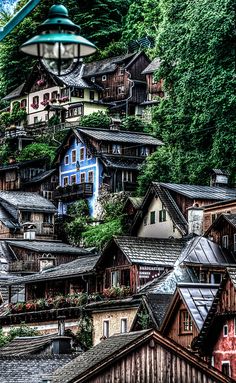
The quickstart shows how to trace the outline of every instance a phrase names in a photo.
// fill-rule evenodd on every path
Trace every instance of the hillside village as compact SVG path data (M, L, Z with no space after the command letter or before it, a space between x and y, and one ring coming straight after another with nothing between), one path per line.
M236 188L228 171L225 167L208 169L208 185L188 183L175 183L153 178L142 193L138 192L139 178L143 167L156 152L165 146L165 142L152 129L152 108L170 95L165 90L163 79L154 76L161 63L160 57L150 58L142 49L103 59L80 63L74 72L62 77L49 72L37 61L25 82L4 96L2 100L7 106L0 111L0 142L6 153L0 164L0 379L2 383L27 381L34 383L112 382L161 382L231 383L236 381ZM50 142L51 152L23 158L22 153L36 143L45 145ZM87 242L83 231L104 228L105 234L100 242ZM119 218L123 225L113 230L113 219ZM83 124L93 118L101 123L95 126ZM124 125L125 120L130 121L127 129ZM90 231L90 237L95 237L95 231ZM18 336L10 336L15 330Z

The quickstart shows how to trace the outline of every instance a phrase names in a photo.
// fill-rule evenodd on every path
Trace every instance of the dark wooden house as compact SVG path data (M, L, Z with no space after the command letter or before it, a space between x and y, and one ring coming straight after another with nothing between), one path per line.
M236 376L235 351L236 347L236 268L228 268L213 301L213 303L209 311L202 328L197 337L193 340L192 345L193 349L203 356L208 358L213 366L227 375L231 376L235 382Z
M192 340L198 335L201 330L218 288L218 285L204 284L197 284L181 284L177 285L176 291L170 303L167 311L160 327L160 330L163 335L172 339L186 349L191 349Z
M230 214L221 214L212 224L205 233L205 237L206 236L221 246L225 251L236 255L236 214L232 214L228 213Z
M72 383L76 382L99 383L103 382L138 383L185 383L190 382L203 383L228 383L233 382L233 380L219 372L169 339L154 331L148 330L144 331L115 335L105 340L55 372L51 381L55 383Z
M51 169L43 172L39 174L34 176L31 180L24 183L23 190L29 192L37 192L41 195L47 199L52 201L54 197L54 193L59 183L58 171L55 169Z
M103 286L105 289L114 286L124 286L129 287L132 293L135 293L141 286L159 276L165 271L172 269L176 261L179 257L185 245L185 241L180 240L168 239L142 238L132 237L115 237L104 249L98 262L97 267L98 271L103 272L104 277L103 282Z
M141 72L149 65L150 61L143 51L137 53L131 53L94 62L85 65L83 73L83 78L91 81L98 85L102 91L101 95L101 99L104 103L108 103L111 107L111 111L121 113L126 113L126 115L131 115L138 114L136 107L145 100L146 86L145 75Z
M160 98L164 97L163 80L156 80L155 77L155 72L159 69L161 62L159 58L155 58L141 73L145 75L147 84L146 99L143 105L147 106L155 104L158 104Z
M236 214L236 199L232 197L232 199L216 202L212 204L208 205L204 207L203 216L203 232L205 233L217 218L222 214Z

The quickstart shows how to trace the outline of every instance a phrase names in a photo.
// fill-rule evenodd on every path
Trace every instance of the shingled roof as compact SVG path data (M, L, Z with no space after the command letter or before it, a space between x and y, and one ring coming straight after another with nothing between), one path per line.
M10 285L21 283L21 284L47 280L60 279L76 276L82 275L95 272L95 266L98 260L99 256L97 255L92 255L92 257L89 253L85 256L81 256L77 259L68 263L59 265L59 266L44 270L39 273L37 273L21 278L16 281L11 281Z
M132 237L120 236L118 237L114 237L114 241L119 248L123 253L129 261L131 263L147 265L168 266L172 267L180 255L186 243L186 241L179 239L164 239L154 238ZM104 253L106 250L104 248Z
M183 195L190 198L191 199L195 199L218 200L224 200L236 197L236 189L232 189L225 187L208 186L194 185L183 184L165 183L161 183L159 184L165 188Z
M160 67L161 62L160 57L159 59L158 57L153 60L152 61L142 72L142 74L146 74L153 73Z
M56 212L56 207L48 200L37 193L17 191L0 191L0 203L4 203L4 208L7 209L7 206L10 205L18 209L33 211L44 211L48 213L51 213Z
M19 356L33 354L41 352L46 347L51 344L52 339L56 337L58 335L56 334L49 334L45 335L38 336L22 337L17 337L15 338L4 346L0 348L0 358L4 356Z
M78 128L77 131L81 134L96 140L99 141L105 141L125 143L131 143L147 145L154 145L159 146L163 145L163 142L157 139L149 134L145 134L145 133L121 130L98 129L94 128Z
M217 228L218 225L222 223L224 220L230 224L233 228L236 228L236 214L230 214L222 213L211 225L206 231L204 235L207 236L210 234L212 229Z
M202 265L218 267L224 267L236 264L236 260L233 254L222 250L222 249L219 245L212 241L207 238L201 236L197 236L190 240L187 245L178 261L179 264L183 263L187 265Z

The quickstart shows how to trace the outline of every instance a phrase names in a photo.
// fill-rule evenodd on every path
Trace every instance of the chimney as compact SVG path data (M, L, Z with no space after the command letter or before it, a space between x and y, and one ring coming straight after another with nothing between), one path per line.
M110 126L110 130L119 131L120 129L121 120L119 119L112 118L112 121Z
M229 176L228 172L220 169L212 169L211 173L210 186L219 187L227 187L228 185L228 176Z
M65 316L59 316L58 319L58 335L56 336L52 340L52 353L55 354L70 354L72 351L71 342L71 338L67 336L63 335L65 334Z

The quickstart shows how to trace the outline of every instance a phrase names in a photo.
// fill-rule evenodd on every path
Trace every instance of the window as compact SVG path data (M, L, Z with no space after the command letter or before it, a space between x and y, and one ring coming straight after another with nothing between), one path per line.
M88 160L92 158L92 155L90 151L88 150L90 149L86 149L86 155Z
M128 318L121 318L121 333L126 333L127 331L128 326L127 319Z
M88 174L88 182L93 183L94 181L94 172L93 171L89 171Z
M215 363L214 356L211 356L211 366L214 367L215 365Z
M49 93L45 93L43 96L43 100L47 101L47 99L48 101L50 97Z
M84 148L80 148L80 161L84 161L85 159L85 149Z
M150 224L155 224L155 211L151 211L153 212L150 212Z
M124 88L125 90L124 86L119 86L117 89L118 94L124 94Z
M141 156L148 156L150 152L149 148L145 147L141 147L141 153L140 151Z
M76 161L76 149L73 149L71 153L71 157L72 163L75 163Z
M90 91L90 100L94 100L94 98L95 94L94 91Z
M35 116L34 119L34 124L37 124L38 122L38 116Z
M109 337L109 320L104 320L103 323L103 336L107 338Z
M111 286L112 286L116 287L119 283L119 272L117 271L112 271L111 274Z
M73 175L70 177L71 185L73 184L76 184L76 175Z
M64 158L64 164L67 165L69 164L69 157L67 154Z
M71 93L72 98L73 97L84 98L84 89L75 89L77 90L73 90Z
M51 99L53 100L57 100L58 96L58 92L57 91L53 91L51 94Z
M211 273L210 276L210 283L213 284L220 284L222 279L222 275L221 273L213 272L215 273Z
M27 211L23 211L22 214L22 222L30 222L31 220L31 212Z
M85 181L85 173L81 173L80 176L80 183L84 183Z
M34 96L33 99L33 104L38 105L39 103L39 96Z
M107 80L107 76L106 75L102 75L102 81L106 81Z
M223 237L222 235L222 247L227 249L228 247L228 243L229 241L228 242L228 238L229 240L228 235L224 235Z
M63 180L63 185L64 187L68 185L69 183L68 177L64 177Z
M68 111L68 117L73 117L82 115L82 104L81 106L73 107L73 108L71 107Z
M230 362L226 361L222 361L222 373L228 376L232 375L230 373Z
M143 225L146 226L147 224L147 217L145 217L143 221Z
M52 224L53 218L52 214L47 214L45 213L43 218L43 222L46 223Z
M28 100L25 99L21 100L20 105L21 108L25 108L27 105L27 101Z
M124 75L124 70L125 70L123 66L119 67L118 71L118 75Z
M228 335L228 325L227 324L223 326L223 337L227 337Z
M180 313L180 333L192 332L192 320L187 310L181 310Z
M132 171L123 171L122 173L122 177L124 182L132 182L132 175L133 177Z
M236 234L234 234L234 251L236 251Z
M121 152L121 146L118 144L113 144L112 147L112 153L115 154L120 154Z
M161 222L165 222L166 220L166 211L167 210L163 209L159 211L159 221Z

